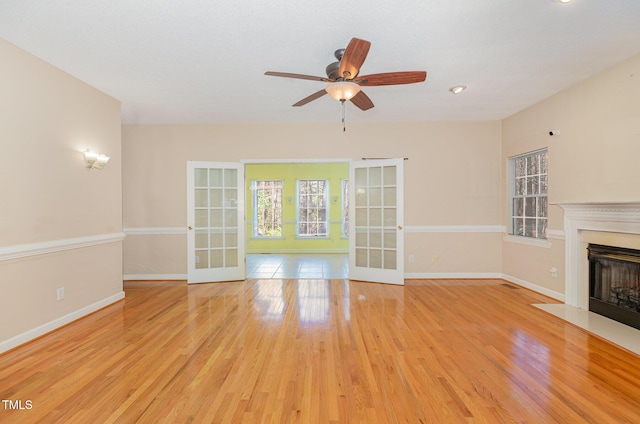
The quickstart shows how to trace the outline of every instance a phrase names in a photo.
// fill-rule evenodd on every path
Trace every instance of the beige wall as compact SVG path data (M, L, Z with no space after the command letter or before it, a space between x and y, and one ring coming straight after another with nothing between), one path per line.
M411 233L405 234L405 250L407 258L410 254L414 256L414 263L406 261L405 268L407 278L454 278L477 277L500 277L501 261L500 255L502 238L502 232L485 233L479 232L463 232L437 232Z
M3 294L0 298L0 350L10 346L16 337L24 339L36 335L35 328L60 324L68 317L122 293L121 192L121 135L119 102L31 55L0 39L0 147L0 282ZM103 171L91 171L85 168L82 152L87 149L109 155L112 159ZM65 287L65 300L56 301L56 289Z
M499 122L349 123L344 134L340 122L307 124L229 124L205 125L123 125L123 213L124 227L138 233L129 235L125 241L125 276L170 274L179 275L186 273L186 250L182 241L176 244L176 235L139 234L141 229L177 229L186 227L186 164L187 160L230 161L265 159L359 159L363 157L407 157L405 164L405 226L482 226L499 225L501 217L500 201L501 195L501 126ZM500 271L500 248L480 249L472 259L464 246L465 236L457 232L450 241L442 234L435 235L425 228L417 228L410 238L418 241L405 249L405 255L416 254L421 239L435 251L448 251L459 260L439 264L443 272L464 272L472 268L468 261L484 263L486 268L495 273ZM468 235L476 246L482 238L495 247L495 233ZM405 261L405 271L410 273L422 270L424 265ZM150 264L150 256L158 262Z
M554 203L640 201L640 165L640 56L635 56L596 76L559 93L503 121L502 161L504 170L508 157L544 147L549 148L549 202ZM560 239L550 239L551 247L520 245L509 242L503 242L503 272L507 274L559 293L564 293L564 242ZM559 206L553 205L550 211L549 229L554 230L563 230L563 213ZM552 277L549 271L553 266L559 270L558 278ZM502 207L505 212L504 225L508 224L506 200ZM557 136L549 137L548 132L553 129L561 133Z

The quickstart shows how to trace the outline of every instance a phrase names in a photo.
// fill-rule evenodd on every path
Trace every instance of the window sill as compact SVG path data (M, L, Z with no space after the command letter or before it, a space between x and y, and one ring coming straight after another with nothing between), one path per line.
M548 240L531 238L530 237L518 236L508 234L503 237L503 241L514 243L546 248L550 248L551 244Z

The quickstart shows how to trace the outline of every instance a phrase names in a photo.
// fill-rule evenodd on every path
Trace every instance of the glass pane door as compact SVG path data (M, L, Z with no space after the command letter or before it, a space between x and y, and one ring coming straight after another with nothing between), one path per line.
M188 267L188 283L240 280L244 279L245 270L244 263L244 195L243 186L244 175L241 171L241 165L236 163L188 162Z
M353 188L350 192L350 243L350 279L398 284L404 284L403 237L402 227L403 207L403 159L387 159L353 162L350 167L350 183Z

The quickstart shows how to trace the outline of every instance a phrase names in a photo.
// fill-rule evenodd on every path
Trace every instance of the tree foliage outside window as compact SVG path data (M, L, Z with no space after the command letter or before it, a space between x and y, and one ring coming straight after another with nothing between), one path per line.
M538 151L515 157L510 159L512 171L512 210L511 214L512 222L511 234L521 236L542 239L546 239L548 211L548 177L547 173L548 167L548 153L546 148Z
M328 236L328 214L327 210L328 182L325 180L298 180L298 236L303 237L307 237Z
M282 181L276 180L260 180L252 182L254 205L254 224L253 228L255 237L281 237L283 234L283 217L282 198L283 186Z

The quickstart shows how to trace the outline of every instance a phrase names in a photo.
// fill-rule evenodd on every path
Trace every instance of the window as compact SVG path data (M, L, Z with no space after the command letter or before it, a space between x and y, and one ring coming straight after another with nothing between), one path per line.
M546 239L548 201L547 197L548 187L547 173L548 163L548 154L547 149L537 151L510 158L511 182L511 234L515 235L540 239Z
M284 234L282 230L283 224L282 201L283 186L282 181L274 180L253 180L252 184L254 208L253 227L253 237L280 237Z
M298 236L304 237L327 236L328 224L327 219L328 215L327 210L328 184L326 180L298 180Z
M342 232L345 237L349 237L349 180L344 179L346 180L342 180Z

